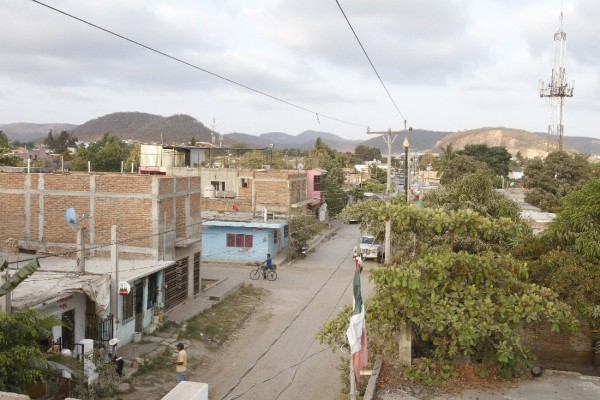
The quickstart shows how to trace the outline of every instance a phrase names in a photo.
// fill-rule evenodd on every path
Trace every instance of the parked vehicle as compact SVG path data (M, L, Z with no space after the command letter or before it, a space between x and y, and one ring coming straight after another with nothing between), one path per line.
M360 240L360 244L354 247L354 253L359 255L359 251L363 259L367 259L371 258L379 262L382 262L384 258L384 254L383 245L377 241L375 237L371 235L363 235Z
M306 258L307 255L308 247L306 243L302 244L301 244L298 249L299 255L302 258Z

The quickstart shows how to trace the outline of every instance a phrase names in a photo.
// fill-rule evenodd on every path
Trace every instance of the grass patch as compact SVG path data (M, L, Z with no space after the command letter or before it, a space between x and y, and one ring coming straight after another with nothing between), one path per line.
M250 286L245 286L223 300L219 303L188 321L186 330L181 332L180 338L196 341L201 341L206 344L208 348L215 349L227 340L235 330L241 326L252 313L263 301L266 296L267 290Z
M157 372L166 371L172 372L174 368L171 364L171 354L172 352L169 348L165 347L164 351L150 362L139 366L137 370L133 375L135 378L139 378L143 377L147 375L153 375Z

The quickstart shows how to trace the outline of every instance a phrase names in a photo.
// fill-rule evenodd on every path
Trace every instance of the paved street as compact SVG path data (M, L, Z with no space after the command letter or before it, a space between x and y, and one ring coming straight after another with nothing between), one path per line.
M340 390L339 354L318 343L314 338L317 331L327 319L332 318L346 305L352 303L352 289L351 285L353 273L352 249L359 236L358 227L354 225L343 225L334 235L314 248L305 259L298 260L288 265L278 266L278 279L273 282L260 280L251 282L248 276L249 269L241 267L206 267L214 268L213 272L235 279L247 279L247 283L268 289L271 294L266 305L257 311L234 341L215 356L207 355L202 367L194 372L190 379L209 383L210 400L231 399L312 399L335 400ZM363 278L363 295L368 295L370 287L366 274Z

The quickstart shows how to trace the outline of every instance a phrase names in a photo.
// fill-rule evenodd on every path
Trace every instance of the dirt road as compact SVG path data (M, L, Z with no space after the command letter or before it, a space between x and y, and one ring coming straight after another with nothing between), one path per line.
M359 235L357 225L343 225L331 239L323 242L308 254L307 258L279 267L277 281L250 281L248 277L249 269L237 267L211 267L216 272L235 279L247 279L249 283L269 289L270 294L265 306L257 311L233 341L215 354L208 353L195 355L202 358L200 367L191 371L191 380L209 383L209 400L240 399L313 399L334 400L340 391L340 353L333 354L330 349L318 343L314 338L316 332L327 319L332 318L347 304L352 303L352 289L351 285L353 270L352 249ZM363 296L368 295L372 288L368 281L367 274L363 274Z

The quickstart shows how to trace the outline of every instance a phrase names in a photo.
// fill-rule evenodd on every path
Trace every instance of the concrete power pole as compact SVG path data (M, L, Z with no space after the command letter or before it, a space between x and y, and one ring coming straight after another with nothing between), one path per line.
M392 144L396 137L395 135L403 133L405 131L393 131L390 129L380 132L372 132L367 128L367 134L381 134L387 145L388 154L387 155L387 170L386 201L389 204L391 200L391 166ZM385 243L384 247L385 257L384 263L387 264L391 261L391 220L387 218L385 228Z
M563 121L563 109L564 97L573 97L574 84L573 80L570 86L566 81L565 57L566 49L566 34L563 28L563 15L561 11L559 22L559 29L554 35L553 67L552 71L551 80L547 85L542 81L540 81L539 92L541 97L548 97L550 100L551 112L550 121L548 128L547 151L550 152L554 147L562 151L564 130ZM555 126L555 116L558 120Z

